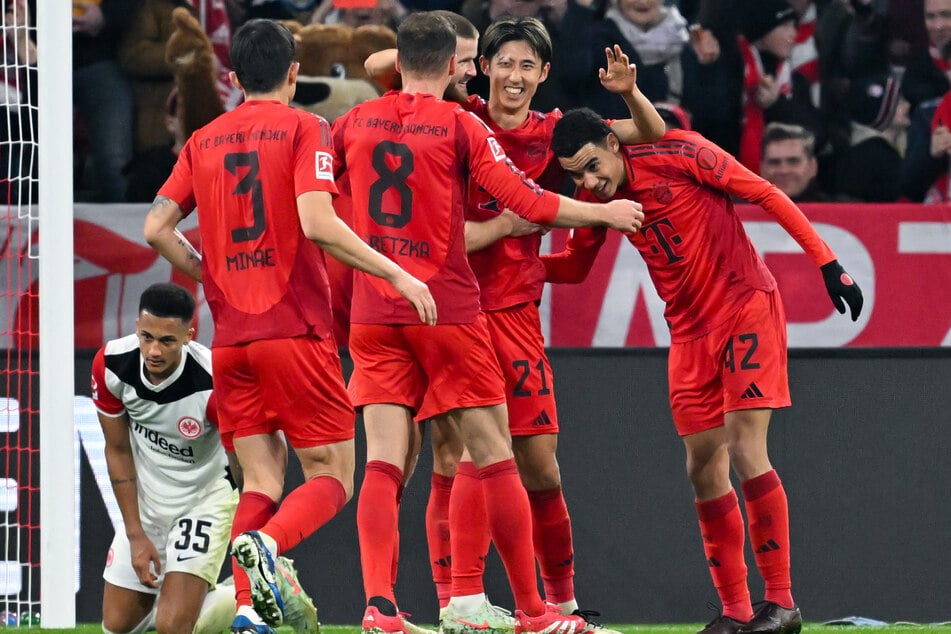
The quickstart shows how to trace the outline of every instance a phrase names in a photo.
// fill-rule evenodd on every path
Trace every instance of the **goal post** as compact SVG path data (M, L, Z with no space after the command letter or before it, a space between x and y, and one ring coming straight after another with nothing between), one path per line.
M73 628L76 623L76 515L74 489L75 432L73 423L74 361L72 102L72 7L70 2L44 0L36 3L38 103L38 152L39 300L40 532L40 611L42 628Z

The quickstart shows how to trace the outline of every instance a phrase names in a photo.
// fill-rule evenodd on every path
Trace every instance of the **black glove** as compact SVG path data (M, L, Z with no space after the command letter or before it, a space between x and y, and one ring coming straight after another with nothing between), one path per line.
M820 267L828 293L835 307L840 314L845 314L845 303L849 306L852 321L856 321L862 310L864 299L860 289L853 279L836 260L834 260Z

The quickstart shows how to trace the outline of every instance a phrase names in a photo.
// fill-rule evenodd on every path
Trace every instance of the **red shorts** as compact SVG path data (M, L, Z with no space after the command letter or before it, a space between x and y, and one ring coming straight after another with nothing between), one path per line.
M545 351L538 309L534 303L527 303L505 310L486 313L491 340L505 380L505 390L511 436L526 436L544 434L555 434L559 432L551 366Z
M791 403L788 385L786 325L783 307L778 291L771 292L755 291L734 317L702 337L688 342L671 344L668 367L671 409L678 434L683 436L711 429L724 424L724 412L748 409L788 407Z
M460 408L489 406L505 403L504 381L496 359L489 345L489 337L484 316L480 315L475 323L436 326L351 324L350 352L354 362L354 370L349 383L350 396L355 406L388 403L406 406L414 411L414 418L419 421Z
M321 340L304 337L282 339L261 340L237 346L214 347L212 351L214 382L221 435L239 437L283 431L291 447L310 447L354 439L355 432L355 416L346 391L336 344L332 338Z

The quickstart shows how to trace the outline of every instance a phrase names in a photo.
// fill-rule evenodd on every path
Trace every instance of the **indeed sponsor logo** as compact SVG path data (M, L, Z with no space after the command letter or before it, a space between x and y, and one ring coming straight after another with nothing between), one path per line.
M145 427L138 422L134 422L134 429L135 432L172 456L179 456L191 459L194 455L192 446L187 446L182 448L170 442L156 431Z

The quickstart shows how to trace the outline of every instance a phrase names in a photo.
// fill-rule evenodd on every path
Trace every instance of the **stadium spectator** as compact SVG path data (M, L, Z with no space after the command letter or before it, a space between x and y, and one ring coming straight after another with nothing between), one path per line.
M817 178L818 170L818 163L815 152L815 137L802 126L774 122L767 125L764 130L761 142L761 160L759 172L764 179L775 185L794 202L831 202L833 198L820 189Z
M740 632L800 632L802 618L791 594L788 507L785 490L767 455L767 432L772 410L790 405L787 376L785 316L774 278L754 249L732 207L731 195L751 201L772 213L821 270L830 297L841 314L849 307L854 322L862 309L862 293L799 209L781 192L695 132L672 130L656 143L625 147L600 117L588 109L569 111L555 127L552 148L578 187L582 200L636 199L645 202L645 223L638 233L627 236L646 263L659 296L666 302L665 317L670 328L669 393L674 423L683 440L709 569L724 611L702 630L702 634L732 634ZM545 259L549 281L576 281L585 275L601 242L594 240ZM731 465L741 483L756 564L765 582L765 603L754 613L750 600L744 551L744 522L730 478Z
M287 106L296 86L299 64L294 62L295 40L287 27L268 20L251 20L236 32L231 51L232 81L244 91L246 102L194 133L182 151L172 175L160 191L146 218L145 237L166 259L194 279L202 281L216 327L212 351L222 433L233 434L236 453L244 472L244 485L232 529L238 611L231 631L264 634L284 621L284 600L276 582L274 560L335 516L352 494L354 458L354 414L344 386L336 343L331 335L332 320L323 251L388 282L387 289L423 323L435 324L435 306L428 287L362 241L335 216L331 200L334 193L330 126L318 116ZM305 481L281 500L284 474L283 434L299 458ZM174 228L197 205L203 257Z
M5 0L3 4L2 25L3 60L0 69L0 147L0 201L11 204L36 202L38 169L37 158L35 153L37 137L37 90L36 47L29 30L33 25L27 0Z
M869 202L895 202L901 197L900 180L894 176L901 173L906 136L909 123L909 104L900 94L901 72L887 72L854 79L845 101L845 111L850 120L850 145L838 151L835 164L836 199Z
M766 124L774 121L800 125L810 130L816 136L820 147L824 140L818 108L813 106L808 81L792 68L790 57L795 43L796 31L796 13L786 0L764 0L748 3L741 18L739 42L740 64L737 68L743 78L741 130L738 158L748 169L759 170L762 134Z
M906 198L913 201L921 201L938 176L946 169L946 162L943 158L935 158L936 153L932 152L932 125L938 103L951 87L948 76L951 71L946 49L951 43L951 0L924 0L924 23L928 38L928 50L907 60L902 85L902 93L911 105L911 117L901 179L901 191Z
M687 22L675 5L668 6L661 0L608 0L603 7L601 0L573 0L569 5L568 23L572 25L573 36L558 52L558 65L568 85L575 87L574 102L585 105L610 118L627 116L626 105L618 95L603 90L599 85L597 71L605 48L618 44L637 67L637 84L651 102L664 101L679 103L683 96L683 71L681 59L689 41Z
M551 368L545 351L537 305L542 296L544 268L539 258L542 229L505 210L497 199L473 182L466 199L466 248L481 291L481 304L498 362L505 380L506 405L514 453L521 480L528 493L534 529L533 540L547 602L558 606L564 614L589 615L579 609L574 586L574 550L570 519L561 486L560 470L556 456L559 428ZM532 98L551 68L552 46L545 27L538 19L502 17L493 22L484 33L480 65L490 82L490 99L471 96L465 105L489 126L504 151L532 180L548 190L559 190L567 177L548 148L554 123L562 117L560 109L545 113L532 110ZM450 500L453 582L452 599L440 618L443 634L464 634L465 623L487 621L501 631L504 620L486 599L481 579L489 543L478 471L467 453L460 461ZM622 97L631 117L613 124L619 135L633 142L653 141L663 133L662 121L637 86L629 60L619 46L603 51L608 61L600 71L601 83ZM585 632L609 632L591 622ZM508 90L514 85L523 89L514 94Z
M506 566L516 605L516 629L524 632L559 631L571 634L588 626L584 619L546 608L536 588L528 496L521 485L508 438L503 377L491 348L485 319L480 313L478 286L466 260L463 209L465 181L457 177L465 170L505 204L533 221L638 227L637 207L576 207L571 200L544 192L515 168L485 126L457 106L440 99L453 78L456 35L446 18L426 12L409 15L399 27L397 61L403 91L361 104L334 122L334 148L352 182L354 227L364 239L389 252L396 261L429 277L442 312L438 335L419 327L382 289L362 275L355 276L350 347L355 366L349 387L355 406L362 407L367 437L367 465L357 511L358 533L367 606L363 621L364 632L406 632L410 627L398 611L394 590L399 501L407 465L413 461L415 422L446 413L459 428L479 473L487 510L489 530ZM398 252L389 245L407 244Z
M134 103L131 88L117 58L118 43L123 33L128 29L134 12L140 0L111 0L100 4L100 0L74 0L72 22L73 100L87 138L89 165L85 163L85 153L81 152L79 163L83 171L77 182L81 190L79 197L86 197L85 190L89 189L94 200L101 202L121 202L125 200L126 184L122 171L133 157Z
M235 610L234 586L216 584L227 550L238 494L218 432L216 410L212 394L211 355L207 348L192 340L195 300L185 288L162 282L148 287L141 295L135 334L111 341L98 351L93 361L91 387L105 441L105 454L110 479L123 521L112 542L104 573L102 630L112 633L142 633L152 628L161 633L195 632L202 634L218 634L230 624Z

